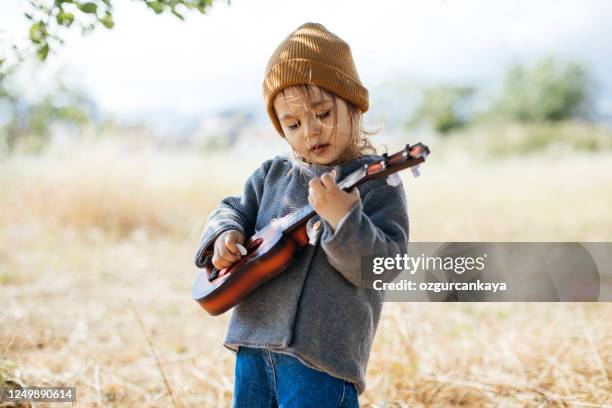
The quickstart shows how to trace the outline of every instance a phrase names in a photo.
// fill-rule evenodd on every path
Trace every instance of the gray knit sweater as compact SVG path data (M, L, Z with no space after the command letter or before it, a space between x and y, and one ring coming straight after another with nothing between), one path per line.
M240 345L267 349L294 356L308 366L356 384L359 394L365 390L365 375L372 344L381 313L384 292L361 286L361 255L394 256L399 253L406 253L409 230L405 192L401 184L393 186L381 179L369 181L359 186L361 198L341 221L335 231L317 215L306 223L310 244L299 250L291 265L282 273L264 283L246 297L233 309L224 345L235 353ZM308 204L308 180L335 168L338 181L365 163L380 159L379 156L368 155L341 166L310 165L279 156L265 162L247 179L242 196L224 198L218 208L209 216L196 257L196 262L211 254L215 238L223 231L233 229L241 231L247 238L272 221Z

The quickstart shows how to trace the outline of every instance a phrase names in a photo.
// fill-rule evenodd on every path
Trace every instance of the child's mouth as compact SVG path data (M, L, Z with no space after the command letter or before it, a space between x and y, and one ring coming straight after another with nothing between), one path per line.
M318 154L322 153L329 145L330 144L315 144L311 149L313 153Z

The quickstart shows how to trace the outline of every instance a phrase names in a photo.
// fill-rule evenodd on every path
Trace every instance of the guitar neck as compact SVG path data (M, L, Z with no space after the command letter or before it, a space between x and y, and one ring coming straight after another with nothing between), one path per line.
M356 186L370 179L386 177L391 174L404 169L413 167L414 176L418 176L417 166L422 163L430 152L428 147L418 142L417 144L412 146L406 145L404 149L390 156L385 153L382 160L366 164L354 171L338 183L338 187L348 192ZM305 222L316 214L315 210L309 205L307 205L281 218L275 222L284 232L291 230L297 227L302 226Z
M277 220L277 222L283 232L291 230L303 224L316 214L315 210L309 205L307 205ZM367 164L365 166L354 171L338 183L338 187L346 191L350 191L353 188L366 180L367 170Z

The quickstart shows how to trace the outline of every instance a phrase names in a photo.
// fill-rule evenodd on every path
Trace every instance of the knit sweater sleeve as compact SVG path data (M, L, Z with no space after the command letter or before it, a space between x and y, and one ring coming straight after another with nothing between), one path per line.
M267 173L272 163L272 160L268 160L261 165L246 181L244 186L243 193L239 196L230 196L223 199L219 205L208 217L207 222L201 235L199 247L195 257L195 262L198 267L203 267L207 256L212 255L214 242L221 233L228 230L238 230L247 238L254 235L255 225L262 197L264 193L264 184Z
M383 181L364 194L361 198L342 219L335 230L325 221L321 239L321 245L331 265L349 281L356 286L362 286L361 271L361 257L366 255L392 257L398 254L404 254L407 250L409 231L406 197L402 184L392 186Z

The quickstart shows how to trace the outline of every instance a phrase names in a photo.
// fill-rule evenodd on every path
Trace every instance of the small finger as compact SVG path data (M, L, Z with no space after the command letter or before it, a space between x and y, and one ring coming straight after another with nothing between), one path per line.
M309 191L311 191L315 193L315 194L319 194L325 191L325 188L318 177L310 181L309 186Z
M212 259L213 266L219 270L227 267L228 266L229 266L221 257L215 254Z
M322 175L321 180L322 185L327 189L333 189L337 188L335 181L335 180L330 173L326 173Z
M317 199L319 195L316 191L311 188L309 188L308 195L309 200L312 199L314 200Z
M321 182L320 177L313 177L309 182L309 187L313 188L320 187L322 186Z
M227 236L225 240L225 247L232 255L236 256L240 256L242 254L237 246L238 244L231 236Z
M226 249L224 251L223 249L220 253L221 258L225 260L229 264L228 266L240 259L240 257L235 255L234 255Z

